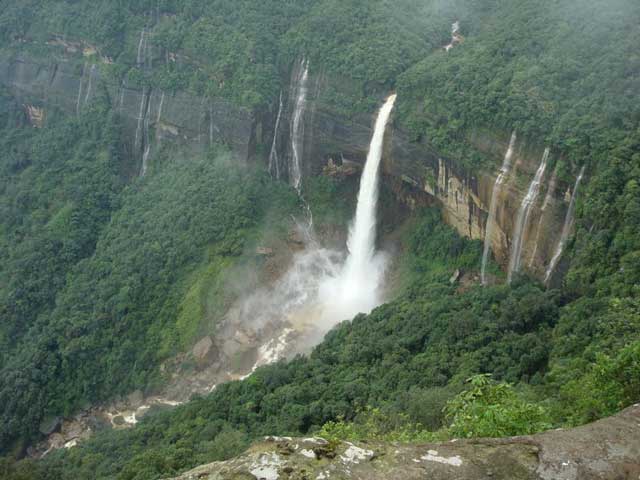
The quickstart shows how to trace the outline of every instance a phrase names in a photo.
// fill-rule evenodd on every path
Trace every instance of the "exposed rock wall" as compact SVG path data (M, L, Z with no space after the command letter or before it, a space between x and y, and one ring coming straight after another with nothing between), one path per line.
M252 152L255 124L252 112L224 101L201 98L182 92L173 93L151 88L130 88L104 76L95 64L82 67L65 57L53 57L52 61L46 62L23 56L0 56L0 83L6 87L24 104L34 121L40 121L31 114L36 112L43 117L48 109L56 108L73 115L87 108L100 96L106 96L113 108L121 114L130 140L129 147L133 157L140 161L147 146L141 138L140 128L149 128L146 142L151 142L151 153L159 147L159 142L165 139L198 149L202 149L213 143L227 144L240 159L247 160Z
M217 462L197 468L173 480L289 479L416 480L428 479L433 480L628 480L640 478L640 406L634 406L613 417L571 430L556 430L537 435L502 439L461 440L438 444L415 445L378 443L354 444L346 442L334 445L317 438L299 439L276 437L267 437L264 442L256 444L240 457L224 462Z
M199 149L213 143L225 143L243 160L269 161L267 147L274 144L274 131L279 102L274 98L274 112L252 112L223 101L197 97L183 92L171 93L149 88L131 88L116 83L102 75L99 67L75 63L66 57L54 56L49 63L25 57L0 57L0 84L7 86L24 106L25 112L34 125L40 125L46 117L47 110L56 107L72 115L86 108L99 96L106 96L114 109L121 113L130 138L129 149L140 165L132 170L144 173L143 159L152 159L162 142L167 141ZM441 156L427 141L420 143L411 142L401 129L389 128L387 146L383 161L383 173L404 183L402 198L412 205L431 203L433 198L442 206L444 219L462 235L475 239L484 239L492 190L509 141L510 132L480 131L472 132L466 141L491 160L495 171L468 172L452 159ZM302 176L320 175L328 164L364 164L373 126L373 115L360 114L349 118L336 113L324 98L324 91L350 87L341 80L327 78L322 72L314 74L311 66L305 115ZM526 270L542 279L559 241L573 186L554 179L551 167L545 176L540 194L525 227L522 264ZM492 231L491 245L496 262L505 267L508 263L517 212L542 156L544 146L518 141L514 155L514 166L499 196L496 211L496 227ZM290 125L293 106L292 91L284 91L285 104L275 143L280 161L279 172L288 172L286 162L291 157ZM291 72L290 90L295 86L295 71Z
M442 206L444 219L462 235L475 239L484 240L493 187L509 143L510 132L482 131L471 132L466 140L470 145L489 159L495 170L474 172L467 171L454 160L440 155L427 141L419 143L411 142L406 133L397 128L390 128L383 164L384 174L401 180L411 193L401 196L412 204L418 205L429 203L418 198L425 195L436 200ZM316 91L312 115L307 116L304 172L308 175L320 174L328 164L346 161L364 164L372 132L373 118L367 114L345 119L322 101L322 95ZM524 230L522 253L522 264L525 270L542 280L561 235L562 225L569 203L571 186L555 178L553 169L548 169L542 183L541 190ZM504 267L509 263L514 228L519 208L538 167L544 151L544 145L518 140L515 149L512 170L497 200L496 225L492 233L491 245L495 260ZM320 92L329 82L320 74L311 80Z

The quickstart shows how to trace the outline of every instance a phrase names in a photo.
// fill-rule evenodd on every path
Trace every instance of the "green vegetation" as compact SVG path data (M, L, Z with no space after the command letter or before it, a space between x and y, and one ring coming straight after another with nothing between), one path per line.
M44 461L0 460L0 476L9 479L155 479L236 454L261 434L300 435L319 432L333 439L374 439L408 441L534 433L549 427L578 425L614 413L640 399L640 112L636 99L640 90L639 9L635 0L515 1L324 0L106 2L33 0L1 3L0 30L3 51L44 55L56 48L42 46L53 35L99 47L88 61L104 55L115 62L105 68L114 79L221 98L262 111L274 102L300 56L310 58L312 73L323 73L335 80L320 95L347 117L371 109L383 91L399 90L396 124L477 172L487 161L468 142L473 132L519 132L520 138L554 147L562 181L572 180L579 166L589 166L577 206L576 232L560 265L567 272L559 288L549 290L523 276L511 284L481 288L469 280L477 269L482 245L460 238L431 208L417 213L403 233L404 250L399 261L402 283L396 298L372 312L335 327L311 355L265 367L244 381L229 383L174 410L151 413L131 431L103 431L73 450L52 452ZM150 391L162 382L158 364L189 347L203 332L211 332L234 296L224 286L234 268L252 268L251 254L268 224L276 237L299 205L295 194L257 170L236 168L230 155L217 150L183 161L183 152L164 147L147 179L127 179L132 162L124 153L120 121L103 98L75 120L50 112L44 129L23 128L22 103L0 91L0 405L0 443L3 452L18 455L35 438L42 421L138 388ZM306 182L304 191L317 220L333 228L344 226L353 210L354 183L319 177ZM138 40L146 24L153 45L146 66L136 66ZM450 22L459 18L465 41L446 54L440 47L450 39ZM459 285L448 280L457 268L465 275Z
M286 219L298 204L294 195L284 186L272 183L264 173L240 170L226 154L211 152L210 157L192 158L189 162L159 161L159 171L126 187L119 174L123 168L117 119L100 107L76 119L60 119L42 130L31 129L9 130L4 137L1 194L3 259L0 292L2 370L0 392L3 407L0 443L5 449L19 439L32 440L42 420L49 415L70 414L85 405L154 384L159 379L157 367L161 361L189 347L201 330L212 331L228 300L220 282L228 266L240 261L267 215Z
M543 0L516 0L512 2L486 2L484 11L474 16L466 16L461 23L465 43L447 53L440 51L428 56L409 69L397 80L402 122L413 134L415 139L426 139L441 152L463 160L475 168L481 161L465 141L476 128L504 130L506 136L515 129L521 138L552 147L566 156L570 163L563 169L566 176L576 165L604 163L603 154L635 129L640 118L640 109L633 99L640 90L640 59L636 51L640 36L637 26L640 18L640 6L633 0L590 0L547 2ZM475 12L479 7L470 4L467 12Z

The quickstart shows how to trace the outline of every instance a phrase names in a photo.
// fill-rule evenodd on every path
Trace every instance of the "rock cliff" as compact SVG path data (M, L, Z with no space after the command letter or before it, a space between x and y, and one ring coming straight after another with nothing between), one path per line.
M279 100L274 98L272 112L252 112L224 101L202 98L183 92L172 93L149 87L135 88L119 84L103 73L99 65L80 64L65 56L55 55L47 62L24 55L0 56L0 81L23 105L26 116L34 126L43 125L49 110L56 108L73 115L86 108L99 96L106 96L112 107L122 115L128 138L128 148L135 163L131 168L131 173L144 172L163 142L173 142L189 148L200 149L215 143L225 143L243 161L268 162L268 147L274 145L282 174L286 179L287 163L291 156L291 123L296 74L294 66L288 91L283 92L284 104L281 122L276 122ZM388 181L394 181L400 198L412 206L435 202L442 207L444 219L463 235L475 239L484 239L494 183L509 143L509 132L483 131L471 132L466 141L477 151L484 155L495 170L469 172L453 159L442 156L426 141L413 143L401 129L390 128L382 167ZM321 175L327 165L349 163L364 164L372 131L373 115L359 114L350 117L337 113L324 98L323 92L340 90L342 82L319 73L310 77L302 148L302 176ZM558 180L553 169L548 170L523 233L522 263L525 270L543 280L557 248L571 195L571 185ZM495 224L491 231L490 245L495 259L504 268L508 265L518 211L543 154L544 146L518 141L515 147L513 167L497 198Z
M439 444L415 445L380 443L344 443L331 444L319 438L297 439L278 437L268 437L237 458L224 462L217 462L197 468L173 480L229 480L233 479L274 480L296 479L407 480L429 479L434 480L616 480L637 479L640 475L640 405L636 405L613 417L571 430L556 430L537 435L500 439L456 440Z

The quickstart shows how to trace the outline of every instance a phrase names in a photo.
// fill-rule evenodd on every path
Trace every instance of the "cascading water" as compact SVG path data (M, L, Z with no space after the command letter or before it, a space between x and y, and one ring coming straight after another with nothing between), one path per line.
M142 164L140 174L140 176L144 177L148 169L148 161L151 149L151 144L149 132L149 114L147 114L144 123L144 134L143 132L144 144L145 145L142 160Z
M545 219L545 213L553 199L553 196L556 188L557 178L557 166L552 175L543 204L540 211L540 217L534 242L534 248L529 261L529 268L533 267L538 252L541 233L542 232Z
M143 124L145 116L145 108L147 100L147 92L144 86L141 97L141 101L139 109L139 113L137 119L137 126L135 135L134 146L136 150L140 147L141 136Z
M86 71L86 62L83 67L82 74L79 84L79 88L77 97L76 106L76 114L79 115L83 89L83 84Z
M271 149L269 157L269 165L268 170L272 177L279 180L280 178L279 161L277 149L277 142L279 129L283 107L283 95L281 90L279 100L279 108L276 119L274 130L273 140Z
M362 174L355 217L349 233L348 244L349 255L339 277L330 281L324 285L321 294L326 301L327 316L335 321L350 318L359 312L368 313L379 304L379 295L385 264L384 256L375 254L376 226L376 215L378 195L378 174L383 151L385 130L397 97L395 94L389 96L378 115L365 166Z
M548 147L544 152L540 165L529 187L528 191L521 204L516 222L513 238L513 246L512 246L508 272L508 283L512 281L513 275L519 271L521 267L523 241L525 236L525 231L528 224L531 211L539 193L541 184L546 168L550 152Z
M497 209L499 199L499 195L511 169L513 155L517 138L515 130L511 136L508 148L504 158L502 166L493 188L489 210L489 214L486 225L485 232L484 248L483 253L481 271L481 283L486 286L486 269L490 252L493 233L495 228Z
M548 285L552 275L562 255L572 229L574 220L575 204L578 190L585 172L585 167L582 168L577 178L571 197L570 203L566 215L560 239L555 252L545 273L545 285Z
M298 70L298 75L296 83L296 97L291 125L291 151L289 169L290 184L300 193L302 176L301 169L301 161L303 153L304 135L304 113L306 109L306 99L308 90L309 62L303 59Z
M385 255L375 252L379 165L382 157L385 130L397 96L392 94L387 100L378 115L365 167L362 174L357 207L348 240L348 255L322 248L314 238L309 242L306 249L295 257L292 266L272 288L258 290L244 298L235 305L224 328L232 335L239 329L260 340L257 350L257 360L253 368L280 359L285 353L289 355L307 350L321 340L325 333L337 323L350 318L361 312L368 313L381 303L381 289L385 265Z
M146 27L144 27L141 32L141 34L138 45L136 63L138 67L143 67L144 65L145 56L146 50L145 46L146 42Z
M95 74L96 68L96 64L93 64L90 69L89 76L89 80L87 90L83 104L85 108L86 106L89 101L91 97L93 85L93 79Z
M451 30L452 35L451 42L443 48L446 52L450 51L454 46L462 41L462 37L460 35L460 23L459 21L455 21L452 25Z

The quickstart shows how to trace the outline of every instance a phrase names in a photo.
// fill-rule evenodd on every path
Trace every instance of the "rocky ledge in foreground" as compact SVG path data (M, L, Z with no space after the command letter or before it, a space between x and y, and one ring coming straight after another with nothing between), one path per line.
M319 438L295 439L284 437L269 437L253 446L241 456L225 462L217 462L197 468L173 480L316 480L347 479L370 480L494 480L498 479L511 480L619 480L640 478L640 403L613 417L571 430L556 430L537 435L502 439L456 440L443 444L410 445L375 443L354 444L347 442L333 445Z

